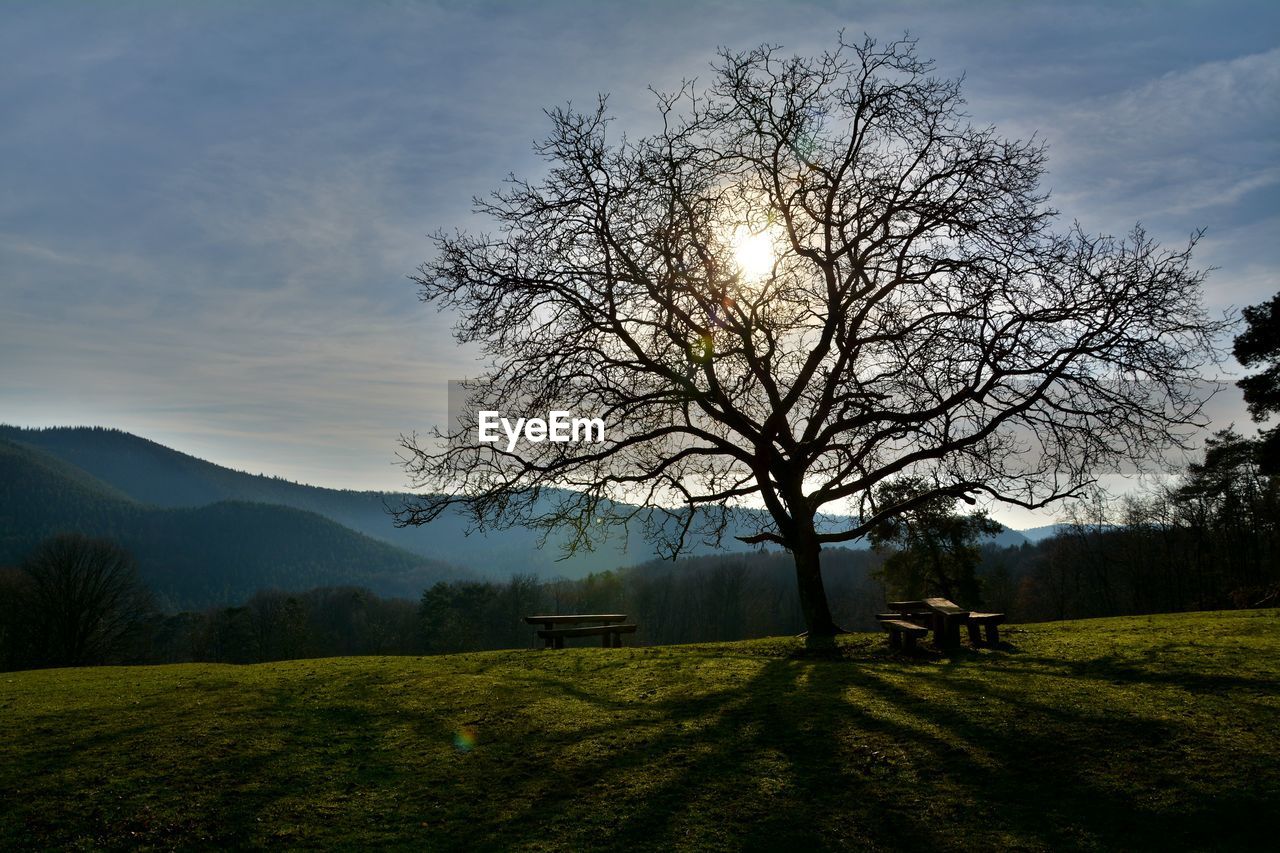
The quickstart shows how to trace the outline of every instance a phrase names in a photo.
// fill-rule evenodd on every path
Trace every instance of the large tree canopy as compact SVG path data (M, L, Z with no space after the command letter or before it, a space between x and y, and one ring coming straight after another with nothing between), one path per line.
M788 57L774 47L720 54L711 85L658 96L661 129L643 138L612 137L604 98L591 111L551 110L551 135L536 148L549 164L543 179L511 181L477 206L498 224L494 234L438 234L438 253L416 275L423 299L457 311L457 339L482 345L489 367L475 385L488 407L528 416L562 408L601 416L609 426L604 444L531 442L514 447L476 442L475 406L435 440L404 439L407 467L425 496L399 514L401 523L425 523L457 503L483 524L568 526L578 547L629 521L676 550L692 536L718 540L735 504L748 499L765 508L746 541L777 544L792 550L811 636L834 633L819 568L821 546L858 539L887 519L940 498L1005 501L1034 508L1075 493L1102 471L1165 450L1200 413L1192 385L1221 328L1200 307L1201 274L1190 266L1192 246L1163 250L1138 227L1124 239L1091 236L1075 225L1061 232L1040 183L1047 151L1037 140L1009 140L965 115L959 81L939 78L910 41L845 43L815 59ZM882 492L877 485L908 476L919 488ZM843 511L854 519L840 528L823 523L822 512Z

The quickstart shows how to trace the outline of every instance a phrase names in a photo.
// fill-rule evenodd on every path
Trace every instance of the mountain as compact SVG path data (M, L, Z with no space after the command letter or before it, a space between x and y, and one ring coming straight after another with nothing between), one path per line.
M1032 541L1026 537L1023 532L1014 530L1007 527L1002 527L1001 531L992 536L988 537L983 541L990 542L1001 547L1016 547L1028 544Z
M540 531L516 527L484 534L468 533L469 521L458 512L448 513L424 527L396 528L389 511L414 496L405 493L339 490L313 486L232 470L119 430L94 427L27 429L0 424L0 438L36 447L100 480L136 501L166 508L195 508L219 501L244 501L285 506L317 513L365 535L421 555L463 566L485 576L504 577L516 572L533 573L543 577L575 577L652 559L654 550L638 535L608 540L595 550L561 559L563 535L551 534L545 546L539 548ZM749 551L753 548L730 539L726 550ZM710 547L696 546L690 553L713 553ZM745 512L739 532L746 531Z
M518 571L548 578L559 576L578 578L590 573L646 562L655 556L652 546L639 534L607 540L592 552L581 552L564 559L560 547L564 535L552 533L543 547L539 547L540 531L517 527L468 536L468 520L457 512L449 512L424 527L395 528L389 511L413 496L403 493L341 490L312 486L229 469L122 431L96 427L29 429L0 425L0 439L22 442L45 451L138 502L174 509L195 508L221 501L237 501L284 506L315 513L378 540L420 555L465 567L481 575L503 578ZM686 550L688 556L756 550L732 537L754 531L751 521L752 510L740 509L731 514L730 528L719 550L699 542ZM1020 533L1005 528L990 540L999 545L1022 545L1027 541ZM828 523L838 526L847 520L840 516L827 516ZM849 543L845 547L866 547L864 543Z
M1018 532L1028 541L1034 544L1054 537L1062 533L1073 525L1062 523L1055 523L1053 524L1022 530Z
M446 563L408 552L351 530L319 514L281 505L221 500L197 507L165 508L146 504L91 474L28 444L0 439L0 564L16 564L45 537L68 530L115 539L135 555L143 579L167 608L186 608L241 601L260 588L302 590L324 585L362 584L381 594L416 597L423 588L437 581L467 574Z
M122 529L134 527L144 510L123 493L83 471L58 459L29 447L0 438L0 564L16 563L38 542L50 535L67 530L74 530L93 535L116 536Z

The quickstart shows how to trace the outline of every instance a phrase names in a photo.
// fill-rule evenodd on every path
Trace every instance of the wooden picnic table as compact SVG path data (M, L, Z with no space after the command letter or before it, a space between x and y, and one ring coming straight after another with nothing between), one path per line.
M524 616L526 623L533 625L543 625L542 629L537 631L537 636L544 640L544 648L563 648L565 637L601 636L603 647L621 647L621 633L634 633L637 629L636 624L624 624L627 618L627 614L549 614L543 615Z
M527 624L541 624L550 629L555 625L592 622L604 624L626 622L627 614L557 614L553 615L537 615L524 617Z
M889 607L905 617L907 621L915 621L928 620L925 626L934 630L934 642L938 647L947 649L959 647L960 641L960 626L967 623L970 611L964 609L947 599L938 597L932 597L924 599L890 602Z
M1004 613L984 613L965 610L946 598L933 597L923 599L889 602L889 608L896 612L879 615L881 623L890 633L890 644L898 647L904 639L909 648L913 638L908 629L912 624L933 630L935 644L942 648L957 648L960 643L960 628L962 624L967 626L971 643L975 646L982 645L981 630L986 629L986 645L995 646L999 643L998 625L1006 619Z

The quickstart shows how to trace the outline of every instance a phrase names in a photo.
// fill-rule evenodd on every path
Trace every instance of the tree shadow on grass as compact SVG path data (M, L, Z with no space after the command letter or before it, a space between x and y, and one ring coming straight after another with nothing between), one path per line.
M218 737L207 745L176 737L191 764L148 788L105 778L99 791L43 824L36 843L44 845L149 843L157 846L286 844L430 848L645 849L1166 849L1243 847L1262 840L1262 819L1278 798L1276 756L1233 752L1214 765L1191 722L1148 715L1118 699L1114 708L1093 698L1155 683L1202 697L1217 689L1277 692L1245 676L1203 679L1166 662L1156 674L1122 659L1067 662L1021 653L962 652L946 658L892 656L865 646L832 657L792 651L760 655L726 654L722 648L686 649L678 656L618 654L587 662L585 679L567 658L560 667L521 668L519 659L467 662L478 688L449 681L450 695L440 702L396 698L441 687L454 673L416 682L413 670L352 672L337 682L287 680L259 689L228 683L242 710L213 717ZM77 753L58 745L25 752L47 790L89 753L117 744L122 777L146 771L146 759L129 749L156 734L152 725L98 731L104 718L82 709L43 716L39 726L93 732ZM472 752L454 750L449 740L459 722L477 717L489 726ZM1258 719L1275 721L1275 708L1257 708ZM157 725L179 726L156 707Z
M329 692L308 695L296 682L263 689L228 681L235 692L236 705L182 715L170 703L155 701L127 710L147 723L115 727L117 709L78 709L39 714L36 731L64 733L55 740L4 743L7 769L20 772L24 801L0 802L0 848L17 841L24 848L205 847L238 848L282 841L353 843L352 838L394 843L408 822L395 800L405 791L406 757L387 744L387 731L401 716L390 709L382 715L361 706L377 678L357 678L336 696ZM6 784L5 800L19 786ZM419 724L432 715L417 713Z
M1169 644L1163 647L1153 647L1143 657L1148 661L1159 661L1158 666L1144 665L1143 659L1130 656L1104 655L1085 660L1066 660L1036 655L1028 655L1019 659L1016 664L1005 664L1004 668L1013 670L1018 667L1057 670L1068 677L1104 681L1116 684L1125 684L1178 687L1194 693L1219 694L1227 691L1242 690L1280 697L1280 681L1274 678L1200 671L1193 664L1180 665L1176 664L1178 644Z
M1187 783L1177 762L1158 754L1161 747L1186 735L1173 724L1122 712L1106 714L950 676L951 666L871 666L837 662L778 659L764 662L756 676L738 688L660 704L655 718L670 722L654 739L601 756L594 762L550 762L530 788L512 793L526 803L485 839L493 843L534 843L573 828L573 821L608 815L607 824L591 827L592 846L772 848L964 849L974 847L1173 849L1260 840L1262 833L1249 814L1266 806L1265 796L1226 776L1197 807L1167 790ZM1125 785L1126 765L1146 760L1164 765ZM1066 696L1077 674L1043 674ZM577 701L594 702L590 692L547 682L548 692L563 689Z

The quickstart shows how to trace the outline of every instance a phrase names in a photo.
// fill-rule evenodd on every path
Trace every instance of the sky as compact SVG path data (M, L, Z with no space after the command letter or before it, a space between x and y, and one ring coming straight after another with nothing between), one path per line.
M408 275L432 254L428 234L440 229L483 230L470 199L496 188L507 174L541 175L530 145L549 130L543 109L609 94L617 128L637 136L655 127L653 87L671 90L684 78L707 78L718 46L745 50L766 42L809 56L834 45L838 29L890 39L909 31L946 77L963 74L970 113L1012 137L1038 133L1051 146L1047 185L1055 206L1090 232L1123 234L1138 220L1160 241L1175 246L1203 227L1196 265L1211 268L1205 300L1217 312L1261 302L1280 288L1280 3L776 2L272 2L10 2L0 27L0 423L115 426L229 467L332 487L400 489L407 479L395 458L397 436L446 422L447 379L477 375L481 364L450 337L453 318L421 303ZM1229 390L1210 404L1215 422L1250 427L1237 393ZM1048 521L1048 514L995 513L1018 528ZM1228 361L1220 375L1236 377L1240 368Z

